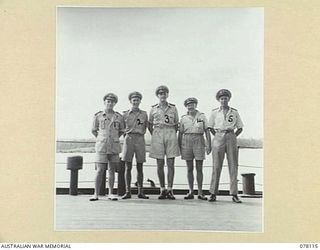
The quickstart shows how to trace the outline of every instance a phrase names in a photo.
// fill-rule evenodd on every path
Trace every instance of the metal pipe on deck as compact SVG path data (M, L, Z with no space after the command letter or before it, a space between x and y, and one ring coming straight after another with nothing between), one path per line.
M255 173L244 173L246 174L241 174L242 176L243 192L245 194L254 195L255 193L255 183L254 179Z
M103 172L101 186L100 184L99 195L101 196L105 196L106 194L106 188L107 174L106 175L107 170L104 170Z
M125 161L120 160L120 162L118 166L118 184L117 193L119 196L123 196L124 195L126 191L125 182Z
M83 157L81 156L73 156L67 158L67 170L70 170L70 183L69 194L72 195L78 195L78 172L81 168L82 170L83 161Z

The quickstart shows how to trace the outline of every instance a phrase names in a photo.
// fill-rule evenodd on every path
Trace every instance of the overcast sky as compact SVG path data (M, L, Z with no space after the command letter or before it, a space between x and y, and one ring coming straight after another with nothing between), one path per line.
M114 110L121 112L129 108L128 93L137 90L143 94L141 108L149 113L151 106L158 102L154 92L157 85L166 84L170 90L168 102L176 104L181 117L186 111L183 102L188 97L194 96L199 99L198 109L209 117L211 110L219 105L214 96L220 88L228 88L233 94L229 105L238 110L245 126L242 138L263 138L263 26L263 8L257 8L99 8L70 8L60 7L57 11L57 96L56 100L57 116L56 131L58 139L81 138L85 139L92 138L91 129L93 116L96 112L104 109L102 98L107 92L113 92L118 95L119 101Z

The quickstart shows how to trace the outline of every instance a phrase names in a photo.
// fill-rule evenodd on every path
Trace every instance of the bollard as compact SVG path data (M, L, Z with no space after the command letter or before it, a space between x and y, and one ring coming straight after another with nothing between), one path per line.
M117 193L119 196L123 196L124 195L126 191L125 182L125 162L121 160L120 161L118 168L118 184Z
M81 156L73 156L67 158L67 170L70 170L70 183L69 194L72 195L77 195L78 193L78 170L81 169L82 169L83 161L83 157Z
M243 185L243 193L245 194L254 195L255 193L255 185L254 178L255 174L253 173L248 173L244 174L240 174L242 175Z

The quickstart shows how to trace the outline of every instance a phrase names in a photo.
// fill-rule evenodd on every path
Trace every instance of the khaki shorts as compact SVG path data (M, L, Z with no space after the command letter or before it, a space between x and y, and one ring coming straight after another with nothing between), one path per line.
M149 155L151 158L160 159L164 159L165 155L168 158L172 158L176 157L180 155L180 150L178 145L178 141L176 131L174 127L161 127L163 128L156 127L153 132L151 140L150 152Z
M96 156L95 163L105 163L112 162L117 163L121 160L120 159L118 154L108 154L100 153L96 153Z
M127 134L124 139L122 155L122 160L128 162L132 162L134 155L135 155L137 164L138 163L142 163L146 161L146 152L144 135L140 134Z
M204 134L184 134L182 138L181 153L181 157L184 160L194 160L192 159L199 160L204 160L205 158L205 141L203 135Z

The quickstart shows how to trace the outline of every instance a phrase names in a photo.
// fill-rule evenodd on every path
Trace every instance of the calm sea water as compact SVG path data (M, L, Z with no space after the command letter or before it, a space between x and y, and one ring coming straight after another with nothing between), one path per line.
M77 155L83 156L84 164L83 169L79 171L79 182L78 186L81 188L94 188L94 182L95 172L94 163L95 153L56 153L56 187L69 187L70 170L66 170L66 165L67 157ZM262 191L263 187L263 149L240 149L239 154L239 173L238 177L239 183L239 190L242 190L242 173L255 173L255 187L257 191ZM188 189L187 180L187 170L185 161L178 157L175 161L176 165L175 172L174 188L181 189ZM145 186L149 186L149 182L146 182L147 178L152 179L159 187L156 169L156 160L147 157L147 161L144 167L144 178ZM209 154L204 162L204 184L203 189L209 189L209 184L210 184L212 169L212 156ZM222 171L220 183L220 189L225 190L229 190L229 175L227 167L225 166ZM136 171L133 167L133 177L132 181L135 182ZM225 160L224 165L228 162ZM195 189L196 187L196 181L195 183Z

